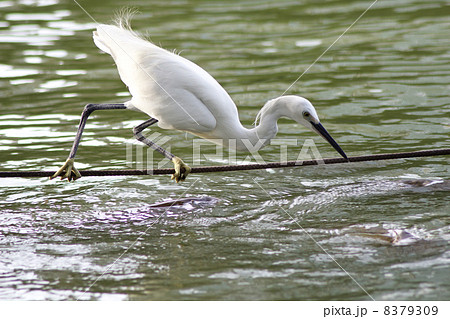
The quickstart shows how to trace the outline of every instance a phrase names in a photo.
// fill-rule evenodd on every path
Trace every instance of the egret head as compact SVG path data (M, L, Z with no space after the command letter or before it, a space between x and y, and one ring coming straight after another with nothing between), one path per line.
M286 117L290 118L321 136L332 145L335 150L343 157L347 159L347 157L343 150L331 136L320 122L318 115L313 105L306 99L302 97L293 95L287 95L289 96L284 96L268 101L263 109L267 106L267 111L270 112L277 113L279 117ZM259 115L263 117L263 114Z

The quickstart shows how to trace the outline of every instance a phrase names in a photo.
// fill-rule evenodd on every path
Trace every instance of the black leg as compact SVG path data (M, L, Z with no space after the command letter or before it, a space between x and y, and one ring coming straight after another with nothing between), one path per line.
M91 113L97 110L125 109L128 108L123 104L87 104L84 109L82 113L80 122L75 139L73 144L68 158L65 164L50 178L52 179L58 176L61 176L61 179L67 178L70 182L73 178L73 180L78 179L81 175L78 170L74 167L74 160L79 144L81 140L82 134L88 118Z
M151 148L157 151L170 160L174 163L175 172L171 177L177 182L184 181L192 169L187 165L178 157L174 155L152 141L143 136L142 131L146 128L158 122L159 121L153 118L150 119L135 127L133 130L134 135L137 140L145 144Z
M87 120L91 113L97 110L101 110L122 109L126 109L126 106L123 104L87 104L84 109L82 113L81 118L76 137L74 141L73 145L68 158L70 159L75 157L79 144L81 140L81 137L85 127Z
M148 127L158 122L159 121L153 118L150 118L150 119L137 126L133 129L133 133L136 139L141 142L145 144L151 148L157 151L170 160L171 160L176 156L166 150L152 141L146 138L142 133L143 130Z

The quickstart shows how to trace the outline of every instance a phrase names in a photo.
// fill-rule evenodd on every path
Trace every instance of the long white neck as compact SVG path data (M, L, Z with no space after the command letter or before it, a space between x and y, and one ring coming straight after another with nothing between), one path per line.
M241 151L256 151L269 144L271 139L275 137L278 131L277 120L284 115L284 114L271 105L266 104L258 114L256 121L260 123L255 127L251 129L247 129L241 125L236 130L233 135L236 137L235 140L228 140L228 145L224 145L224 146Z
M256 118L256 122L260 122L257 126L251 129L247 129L240 123L238 118L233 118L225 122L221 122L214 133L206 135L197 133L197 135L210 140L225 147L242 151L252 152L260 149L270 143L271 139L275 137L278 131L277 121L281 117L288 117L307 127L309 123L301 118L302 110L307 108L309 112L317 118L315 111L311 104L304 98L296 96L282 96L269 101L261 108Z

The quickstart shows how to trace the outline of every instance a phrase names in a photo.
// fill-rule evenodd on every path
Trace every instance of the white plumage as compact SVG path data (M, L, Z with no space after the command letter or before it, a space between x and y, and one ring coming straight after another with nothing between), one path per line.
M224 89L210 74L194 63L178 55L163 49L141 38L133 31L124 27L127 23L123 23L118 26L101 24L94 33L94 42L103 51L111 55L116 63L121 79L128 87L133 99L126 103L128 108L139 110L158 120L158 124L161 128L185 131L220 144L226 147L233 147L239 150L247 150L248 145L257 145L261 147L268 144L278 131L276 122L281 117L289 117L313 131L317 131L311 123L320 124L316 111L309 101L301 97L295 96L284 96L268 101L258 114L259 124L256 128L247 129L240 123L237 109L235 103ZM308 114L308 119L303 115Z
M173 162L175 171L172 178L178 182L185 180L191 169L180 158L165 150L141 134L146 127L157 123L162 128L188 132L227 147L242 151L255 151L268 144L278 131L277 122L280 117L290 118L322 136L345 158L348 157L320 123L316 111L310 102L304 98L292 95L278 97L267 102L258 113L256 120L259 124L255 128L247 129L240 123L237 109L232 99L217 81L198 65L180 56L165 50L139 37L129 26L129 21L126 17L119 20L118 26L100 24L93 35L95 44L103 51L111 55L117 66L121 80L128 86L133 99L123 104L87 104L82 114L76 137L68 158L65 163L52 177L62 176L70 181L82 177L74 165L74 160L88 116L95 110L118 109L128 109L139 110L152 117L134 129L134 134L137 139L162 154Z

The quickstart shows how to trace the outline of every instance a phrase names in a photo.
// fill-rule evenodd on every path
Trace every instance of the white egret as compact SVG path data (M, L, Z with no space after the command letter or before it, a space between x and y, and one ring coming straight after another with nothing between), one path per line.
M116 25L99 25L93 35L95 44L103 51L111 55L117 66L121 80L127 85L132 96L131 100L122 104L87 104L83 112L77 134L67 161L52 177L66 178L70 181L82 177L74 165L74 159L87 118L94 110L119 109L137 110L147 114L151 118L133 129L137 139L162 154L174 163L175 173L172 177L177 182L184 180L191 170L188 166L180 159L143 136L142 131L156 122L160 128L189 132L197 136L240 151L248 151L249 144L254 151L268 144L277 133L277 120L281 117L287 117L317 133L330 143L341 156L347 158L344 152L320 123L319 118L314 107L307 99L294 95L278 97L267 102L257 114L258 125L250 129L246 128L240 123L236 105L226 91L210 74L194 63L178 55L163 49L142 38L132 31L128 19L123 19Z

